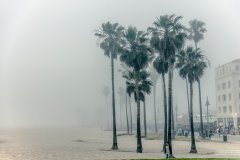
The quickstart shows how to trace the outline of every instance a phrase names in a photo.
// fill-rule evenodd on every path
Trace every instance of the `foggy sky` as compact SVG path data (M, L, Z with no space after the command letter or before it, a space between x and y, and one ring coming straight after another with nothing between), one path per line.
M0 122L0 126L63 126L97 124L102 123L102 118L105 111L105 100L101 90L103 86L110 86L110 60L103 55L103 51L96 45L96 38L93 31L99 27L102 23L107 21L116 22L124 26L133 25L140 29L145 30L152 24L156 17L165 14L174 14L183 16L182 22L187 26L189 21L195 18L205 22L207 30L204 36L204 40L199 43L199 46L210 61L212 66L206 72L202 80L202 96L203 104L205 104L207 95L209 97L210 107L215 109L215 86L214 82L215 70L217 66L239 58L240 48L239 42L240 36L240 9L240 2L236 0L183 0L179 1L170 0L166 1L160 0L153 0L149 1L139 0L40 0L0 0ZM178 72L175 70L174 79L174 107L177 103L181 114L187 110L186 103L186 96L185 82L178 77ZM116 91L120 86L124 87L124 81L121 76L117 71L120 63L116 63ZM159 80L157 89L158 106L160 109L161 95L161 85ZM152 97L148 97L149 115L151 119L152 107ZM195 112L198 113L198 99L194 98ZM197 90L197 86L193 89Z

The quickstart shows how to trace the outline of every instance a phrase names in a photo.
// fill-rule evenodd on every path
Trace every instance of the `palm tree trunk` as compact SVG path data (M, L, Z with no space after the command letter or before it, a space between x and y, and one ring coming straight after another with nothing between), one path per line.
M115 108L115 97L114 82L114 60L112 54L111 55L111 67L112 83L112 103L113 119L113 143L112 148L113 150L117 150L118 148L117 142L116 127L116 123Z
M126 95L125 100L126 112L126 116L127 130L128 135L129 133L129 125L128 116L127 103L127 93L124 94Z
M203 133L203 125L202 112L202 108L201 93L201 88L200 81L198 78L197 83L198 81L199 96L199 100L200 114L200 126L201 132L200 130L201 134L201 137L204 138L205 138L205 135Z
M144 129L145 137L147 137L147 129L146 116L146 104L145 99L146 101L145 97L146 98L144 94L144 103L143 101L144 107Z
M189 94L188 90L189 92L188 85L188 79L186 77L186 85L187 93L187 97L188 111L188 115L189 119L188 117L189 121L189 125L191 123L190 118L190 109L189 98Z
M154 113L155 127L155 132L157 132L157 120L156 116L157 118L156 111L156 85L154 85L153 88L154 104Z
M172 137L173 135L172 139L175 139L175 133L174 126L175 128L174 123L174 111L172 107L172 134L173 132ZM173 105L172 104L172 106L173 106Z
M169 79L168 86L168 144L170 145L169 149L170 147L170 156L173 157L172 150L173 146L172 145L172 136L171 131L172 125L171 125L172 109L172 79L173 69L173 65L170 65L169 68L168 79L169 77L168 81Z
M191 136L191 148L190 153L197 153L195 141L194 129L193 118L193 91L192 82L188 82L190 83L190 118L191 124L190 122Z
M162 87L163 95L164 109L164 136L163 151L164 151L166 143L167 143L167 100L166 89L165 78L165 74L162 74Z
M119 118L120 124L119 122L120 129L121 131L123 127L122 124L122 109L121 96L119 96L119 106L120 104L119 109L119 116L120 120Z
M131 103L131 99L130 98L132 97L128 96L129 104L130 118L130 132L132 135L132 114Z
M137 153L142 153L142 149L141 134L141 130L140 115L140 99L138 82L136 80L136 88L137 104Z
M195 49L197 49L197 43L195 41Z

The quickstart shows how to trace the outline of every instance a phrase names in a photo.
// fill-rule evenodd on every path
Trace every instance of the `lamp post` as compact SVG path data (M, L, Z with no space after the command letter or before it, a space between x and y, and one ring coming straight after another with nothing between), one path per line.
M208 107L210 104L208 100L208 96L207 99L205 106L206 104L207 110L207 126L209 126L209 118Z
M178 108L176 104L175 110L176 114L176 121L175 119L176 122L176 126L177 124L177 112Z

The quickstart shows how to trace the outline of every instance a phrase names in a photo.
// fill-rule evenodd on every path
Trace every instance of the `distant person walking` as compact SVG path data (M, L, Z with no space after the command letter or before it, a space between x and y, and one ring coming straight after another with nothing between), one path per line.
M166 159L168 160L170 157L170 146L168 142L167 141L165 148L164 153L165 151Z
M218 130L218 134L220 138L221 131L221 128L219 126Z

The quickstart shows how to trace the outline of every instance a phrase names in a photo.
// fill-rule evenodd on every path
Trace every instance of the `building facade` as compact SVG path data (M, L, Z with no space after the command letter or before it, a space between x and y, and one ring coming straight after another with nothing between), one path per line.
M240 59L238 59L220 66L216 68L215 72L216 72L215 82L216 86L216 111L217 115L218 125L221 125L230 128L234 127L238 132L240 128Z

